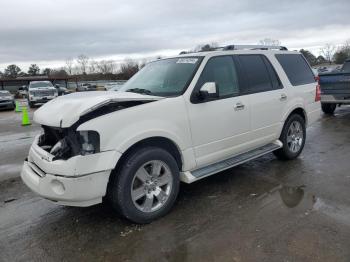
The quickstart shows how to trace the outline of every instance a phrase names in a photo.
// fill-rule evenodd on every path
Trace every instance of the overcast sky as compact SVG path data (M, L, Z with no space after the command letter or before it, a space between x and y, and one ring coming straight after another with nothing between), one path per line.
M142 1L120 0L0 0L0 70L3 71L5 65L16 63L24 69L31 63L36 63L43 67L54 67L63 66L66 58L83 54L96 59L113 59L120 60L126 57L136 58L176 54L180 51L192 48L200 44L215 42L221 45L228 44L255 44L265 38L279 39L281 43L291 49L307 48L317 54L320 47L326 43L340 44L350 38L350 0L318 0L314 1L302 0L287 1L279 0L203 0L199 1L187 0L146 0Z

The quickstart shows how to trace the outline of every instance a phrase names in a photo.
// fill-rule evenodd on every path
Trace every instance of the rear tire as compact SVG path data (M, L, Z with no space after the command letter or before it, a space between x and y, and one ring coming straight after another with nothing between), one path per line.
M304 118L297 114L293 114L287 119L285 123L280 136L280 140L283 144L283 147L273 152L279 159L284 160L289 160L297 158L303 150L305 144L306 132L305 122Z
M35 106L36 105L32 102L28 101L29 108L34 108Z
M108 196L113 208L126 218L136 223L141 224L149 223L158 218L162 217L170 211L174 204L178 194L180 181L179 178L179 169L176 161L172 155L163 149L154 147L144 147L133 151L127 156L122 165L113 175L108 190Z
M321 104L322 110L323 112L328 115L333 115L336 108L336 104L327 103L323 103Z

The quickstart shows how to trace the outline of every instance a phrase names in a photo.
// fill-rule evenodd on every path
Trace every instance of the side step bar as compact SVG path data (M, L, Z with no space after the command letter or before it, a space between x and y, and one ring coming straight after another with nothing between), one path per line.
M275 151L283 146L282 142L278 140L274 141L274 142L261 147L236 156L230 158L210 165L205 167L204 167L191 171L182 172L180 177L181 181L187 183L191 183L219 172L233 167L262 156L268 153Z

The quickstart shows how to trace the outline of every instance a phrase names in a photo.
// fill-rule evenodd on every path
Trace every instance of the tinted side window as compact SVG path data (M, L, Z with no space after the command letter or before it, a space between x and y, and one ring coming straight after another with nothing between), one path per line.
M227 97L235 95L238 95L239 91L238 80L237 73L235 65L231 56L217 56L219 57L214 57L209 60L206 65L197 83L196 87L197 91L204 83L209 82L215 82L217 87L219 91L219 97Z
M312 71L303 56L299 54L277 54L275 55L278 61L287 75L289 80L293 86L295 86L307 84L315 82L314 76Z
M246 94L255 93L273 90L274 89L270 78L269 72L261 55L239 55L239 60L242 67L245 73L247 84L245 89L242 93Z

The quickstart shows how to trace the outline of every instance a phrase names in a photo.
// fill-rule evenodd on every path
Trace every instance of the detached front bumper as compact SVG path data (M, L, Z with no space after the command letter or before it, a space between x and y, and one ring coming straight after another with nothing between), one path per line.
M24 163L21 174L22 181L33 191L43 197L63 205L76 206L89 206L100 203L105 195L110 174L112 170L115 166L121 155L118 151L107 151L95 154L84 156L76 156L66 160L52 160L53 156L41 148L37 144L38 138L37 136L29 152L28 158Z

